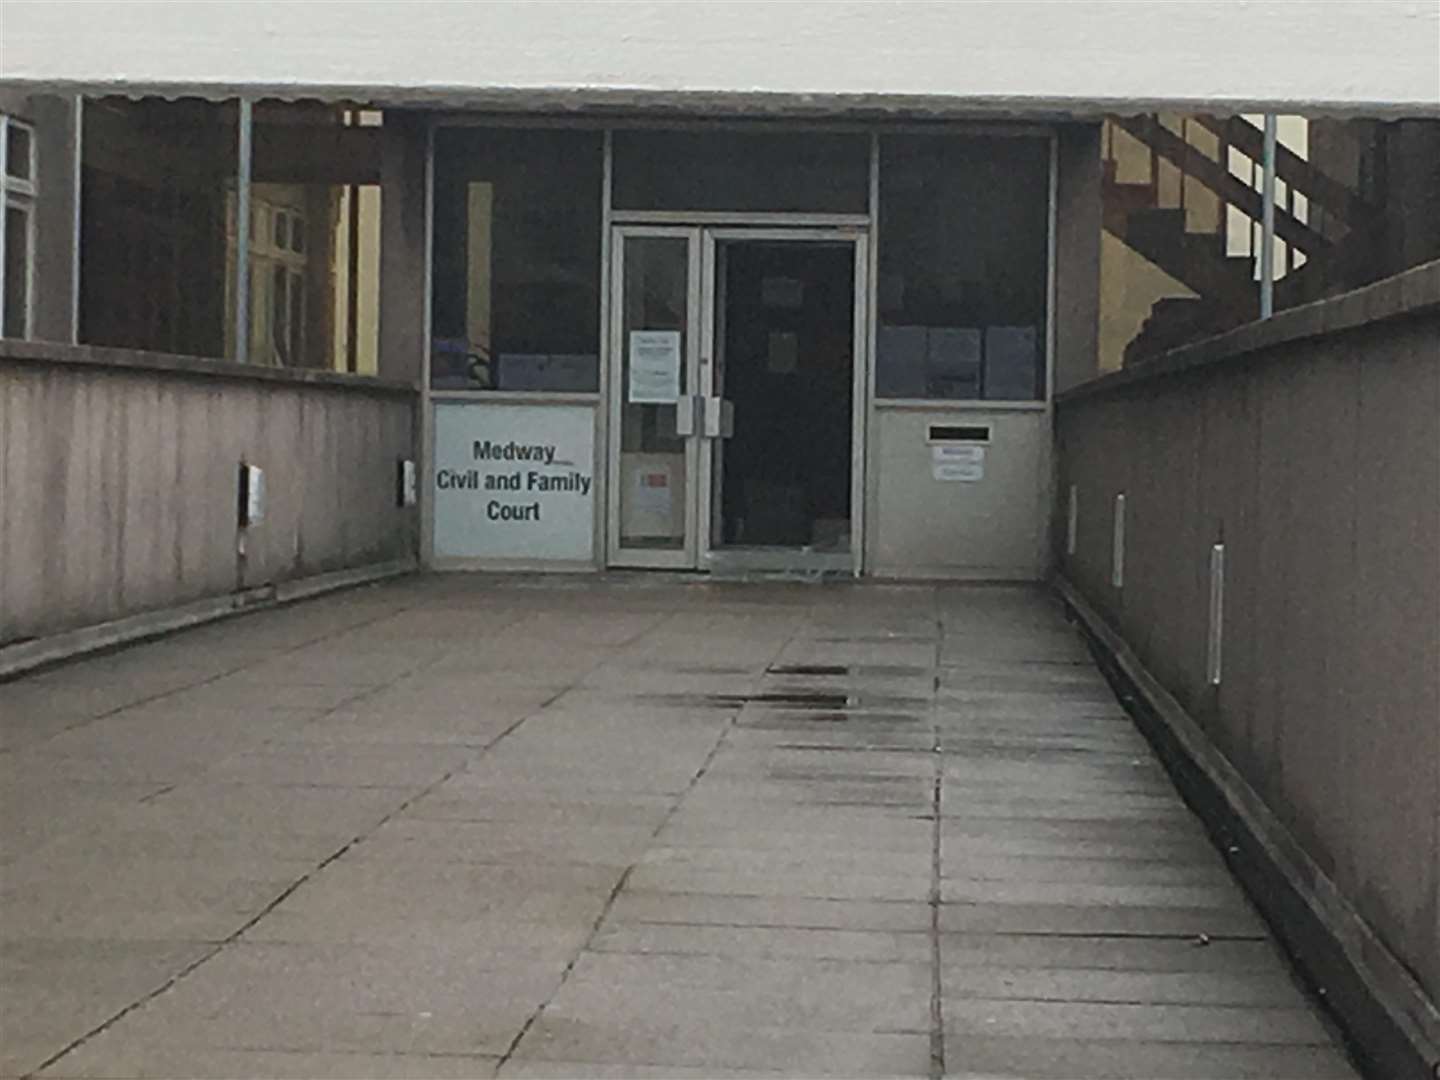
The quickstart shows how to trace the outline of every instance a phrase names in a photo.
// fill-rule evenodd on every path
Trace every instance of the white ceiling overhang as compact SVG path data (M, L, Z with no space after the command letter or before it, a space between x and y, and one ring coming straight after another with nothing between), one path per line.
M146 0L117 3L6 0L0 7L0 82L41 91L357 101L394 106L501 111L782 115L1093 115L1167 108L1217 112L1275 111L1367 115L1440 115L1440 0L1311 0L1193 3L1049 0L955 3L936 0L740 2L733 0L581 0L454 2Z

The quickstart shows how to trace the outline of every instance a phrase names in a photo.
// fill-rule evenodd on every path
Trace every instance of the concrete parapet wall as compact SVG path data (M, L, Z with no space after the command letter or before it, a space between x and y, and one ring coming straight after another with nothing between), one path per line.
M1312 884L1317 894L1333 889L1374 933L1395 988L1413 980L1412 1020L1433 1037L1440 994L1440 263L1432 263L1356 292L1301 308L1077 387L1057 399L1057 564L1062 575L1118 634L1245 780L1327 881ZM1224 542L1221 681L1212 686L1207 668L1211 545ZM1123 585L1112 584L1114 499L1125 493ZM1068 528L1072 485L1078 508L1071 554Z
M414 557L417 512L396 506L397 460L416 457L416 391L408 384L315 372L280 371L173 356L27 342L0 342L0 646L269 584ZM266 498L263 520L245 531L243 556L238 521L238 474L242 460L265 470Z

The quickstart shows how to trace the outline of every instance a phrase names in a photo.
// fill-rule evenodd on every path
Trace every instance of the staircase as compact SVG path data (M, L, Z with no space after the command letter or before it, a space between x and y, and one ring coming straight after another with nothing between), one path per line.
M1234 150L1257 165L1263 155L1263 134L1243 117L1186 116L1179 132L1155 115L1109 117L1103 176L1103 226L1110 234L1192 292L1195 297L1162 297L1155 302L1139 334L1126 347L1124 361L1129 363L1258 318L1258 240L1240 246L1254 251L1228 255L1226 232L1231 209L1239 209L1252 236L1258 234L1264 206L1257 187L1233 174L1226 164ZM1330 257L1335 244L1306 221L1311 207L1324 206L1332 231L1367 220L1372 211L1350 190L1283 146L1277 156L1277 175L1283 182L1286 197L1275 209L1275 233L1282 243L1284 292L1304 296L1306 270ZM1214 228L1210 231L1192 231L1195 218L1185 206L1187 193L1203 193ZM1115 147L1116 131L1128 134L1131 178L1123 181ZM1147 179L1135 182L1136 142L1148 158Z

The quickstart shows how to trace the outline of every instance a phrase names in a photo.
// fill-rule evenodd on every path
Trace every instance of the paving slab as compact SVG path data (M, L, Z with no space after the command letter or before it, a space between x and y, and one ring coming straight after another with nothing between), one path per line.
M39 1075L56 1080L216 1080L268 1077L278 1080L486 1080L494 1075L500 1059L495 1057L443 1054L384 1054L311 1051L240 1050L144 1045L128 1046L104 1037L72 1053Z
M17 1075L31 1070L69 1042L107 1022L121 1010L163 987L171 976L206 956L213 946L198 942L59 940L31 936L23 940L0 942L0 1065L0 1075Z
M930 964L934 948L926 931L850 930L820 927L671 924L637 924L620 924L603 927L591 940L595 951L652 954L837 960L887 964Z
M1234 1043L1329 1046L1332 1036L1308 1008L1203 1005L1156 1003L983 999L952 997L945 1000L943 1014L946 1031L963 1039L975 1034L1021 1038L1060 1038L1119 1039L1140 1042Z
M1095 1080L1339 1079L1354 1076L1320 1015L1054 603L1038 588L947 585L712 583L658 573L607 577L423 576L224 621L0 685L0 1074L76 1077L888 1076Z
M958 998L1007 999L1026 1001L1093 1002L1115 1004L1189 1004L1304 1009L1307 1002L1289 974L1279 969L1270 972L1196 971L1164 972L1115 970L968 966L942 954L943 995L947 1001Z
M972 1035L949 1043L945 1075L953 1080L1353 1080L1356 1074L1346 1060L1332 1048L1321 1046L1289 1046L1120 1040L1021 1038Z
M1118 970L1132 972L1202 972L1241 975L1255 973L1275 975L1289 973L1288 965L1274 944L1261 938L1208 940L1179 936L1091 936L1009 933L947 933L939 935L938 952L942 974L989 968L1015 969L1020 968L1072 971L1079 969Z
M243 942L227 948L92 1040L97 1055L108 1047L122 1056L126 1047L161 1045L227 1050L332 1051L412 1054L501 1055L518 1035L526 1020L560 986L563 964L500 967L436 944L432 948L264 943Z
M854 1034L822 1030L718 1026L698 1014L680 1026L663 1020L651 1022L629 1020L617 1026L555 1013L547 1011L538 1018L517 1047L513 1060L593 1061L607 1064L774 1070L793 1075L835 1077L928 1076L931 1044L928 1035L876 1033Z

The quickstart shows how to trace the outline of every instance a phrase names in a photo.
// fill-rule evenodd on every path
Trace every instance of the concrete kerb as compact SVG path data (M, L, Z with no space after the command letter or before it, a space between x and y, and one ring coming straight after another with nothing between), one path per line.
M1389 1080L1440 1078L1440 1009L1232 764L1071 582L1057 575L1052 585L1069 611L1077 619L1105 675L1165 765L1185 799L1215 836L1234 841L1223 846L1230 871L1240 880L1298 967L1341 1023L1347 1041L1371 1075Z
M243 613L280 606L323 594L417 572L417 564L412 560L401 560L309 576L301 579L255 587L22 642L0 648L0 682L40 668L99 651L130 644Z

